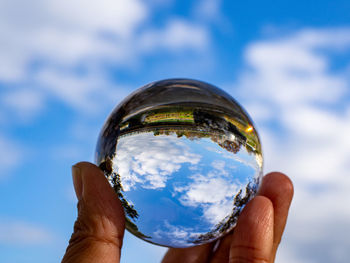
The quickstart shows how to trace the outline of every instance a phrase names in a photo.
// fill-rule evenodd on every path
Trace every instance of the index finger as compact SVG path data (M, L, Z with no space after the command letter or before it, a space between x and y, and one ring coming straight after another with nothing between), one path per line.
M274 262L274 258L282 237L286 223L288 215L289 209L292 199L294 191L292 181L285 175L281 173L277 172L273 172L266 175L263 180L258 192L258 195L267 197L272 202L274 210L274 222L273 253L273 258L272 262Z

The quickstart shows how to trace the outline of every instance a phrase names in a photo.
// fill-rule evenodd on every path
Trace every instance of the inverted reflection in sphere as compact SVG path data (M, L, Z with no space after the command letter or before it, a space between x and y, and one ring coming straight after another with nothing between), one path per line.
M259 184L262 172L262 156L259 138L252 122L247 114L231 96L214 86L199 81L184 79L171 79L151 83L129 95L110 115L101 131L96 150L96 162L101 167L122 203L126 217L126 228L132 233L143 240L160 245L172 247L186 247L210 242L222 236L233 228L243 207L255 194Z

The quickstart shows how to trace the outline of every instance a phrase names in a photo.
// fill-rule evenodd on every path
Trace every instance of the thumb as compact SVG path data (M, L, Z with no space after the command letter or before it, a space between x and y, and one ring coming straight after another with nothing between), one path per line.
M82 262L87 263L92 262L97 263L101 262L106 263L115 263L119 262L125 226L125 220L123 208L117 196L109 184L101 170L93 164L85 162L81 162L73 166L72 170L74 186L78 200L78 217L74 226L74 232L71 237L65 254L62 263L69 263Z

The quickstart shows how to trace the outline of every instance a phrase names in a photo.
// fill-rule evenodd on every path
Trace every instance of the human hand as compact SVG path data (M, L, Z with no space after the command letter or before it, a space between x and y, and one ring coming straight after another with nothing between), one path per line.
M265 176L257 196L246 205L233 232L222 238L217 249L213 252L214 243L184 249L170 248L163 258L163 263L179 262L184 263L234 263L241 262L270 263L274 262L275 255L284 229L293 193L293 186L289 178L280 173L271 173ZM65 254L62 263L92 262L97 263L119 263L125 227L125 218L123 209L119 200L100 169L91 163L83 162L72 167L74 186L78 200L78 217L74 226L74 230Z

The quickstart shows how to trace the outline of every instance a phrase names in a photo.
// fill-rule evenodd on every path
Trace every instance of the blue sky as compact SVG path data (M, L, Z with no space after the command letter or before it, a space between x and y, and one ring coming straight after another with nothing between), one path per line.
M70 168L73 163L83 160L92 161L98 133L110 111L130 92L149 82L170 77L196 78L213 84L227 91L245 107L255 122L261 135L265 157L265 171L279 170L288 174L295 183L295 197L285 235L276 262L346 262L350 244L347 234L350 226L350 215L348 207L350 180L348 175L350 150L350 39L349 1L225 1L201 1L119 0L85 1L81 0L61 1L56 0L10 1L0 0L0 220L0 261L5 263L22 262L58 262L63 254L72 230L76 212L76 202L71 181ZM126 235L122 262L158 262L164 250Z

